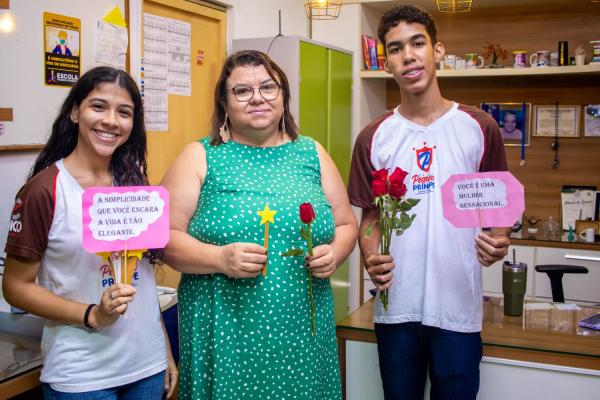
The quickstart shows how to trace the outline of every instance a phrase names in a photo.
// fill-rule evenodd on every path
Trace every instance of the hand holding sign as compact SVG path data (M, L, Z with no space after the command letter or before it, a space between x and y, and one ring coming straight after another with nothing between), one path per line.
M149 248L163 248L169 240L169 193L161 186L139 186L137 187L95 187L86 189L83 196L83 246L88 252L100 254L108 261L112 274L117 282L130 284L137 264L142 257L142 253ZM112 252L123 252L116 255Z
M524 186L509 172L503 171L501 172L490 172L452 175L442 186L442 196L444 217L457 228L470 227L512 227L522 214L525 208L524 193Z

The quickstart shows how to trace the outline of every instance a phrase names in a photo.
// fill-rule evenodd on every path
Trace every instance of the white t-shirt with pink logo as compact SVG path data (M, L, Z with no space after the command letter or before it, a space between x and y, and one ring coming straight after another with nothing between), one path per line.
M375 120L360 133L354 148L348 190L351 203L362 208L374 208L371 190L371 172L383 168L390 170L399 167L409 173L405 181L407 188L406 197L421 200L410 212L417 215L411 227L400 236L392 235L390 251L394 259L393 283L389 293L389 308L385 312L380 302L376 302L375 323L396 323L419 321L426 325L459 332L479 332L482 325L482 296L481 267L476 257L475 242L478 229L453 227L443 216L441 188L445 181L454 174L490 171L507 169L506 156L497 124L488 114L478 109L454 103L450 110L428 126L421 126L403 117L396 109Z
M166 369L166 353L165 340L160 321L160 313L156 290L154 271L148 260L144 259L138 266L132 284L137 291L125 314L112 325L98 330L89 330L81 326L74 326L46 320L42 338L43 366L40 380L51 385L53 389L64 392L80 392L98 390L127 384L153 375ZM39 284L61 297L83 303L98 303L105 288L113 283L109 266L100 256L88 253L82 248L82 188L66 169L61 160L36 175L18 192L12 219L19 222L19 230L9 231L6 248L7 255L42 261L38 276Z

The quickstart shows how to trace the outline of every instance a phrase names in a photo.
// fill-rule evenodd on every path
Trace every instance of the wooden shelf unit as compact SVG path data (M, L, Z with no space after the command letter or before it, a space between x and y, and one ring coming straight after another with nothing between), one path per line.
M437 78L467 78L490 77L505 77L528 76L558 76L581 75L591 75L596 74L600 75L600 64L587 65L581 66L540 67L534 68L530 67L524 68L493 68L446 70L437 70ZM382 70L364 70L360 72L361 79L393 79L392 75Z

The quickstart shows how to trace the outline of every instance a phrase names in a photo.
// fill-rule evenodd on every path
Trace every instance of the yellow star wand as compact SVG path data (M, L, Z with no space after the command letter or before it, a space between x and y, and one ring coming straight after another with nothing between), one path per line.
M270 209L268 204L266 204L263 210L257 212L261 218L260 225L265 225L264 240L264 248L268 251L269 227L269 223L274 223L274 215L278 212ZM263 268L262 272L263 276L267 276L267 266L268 260Z

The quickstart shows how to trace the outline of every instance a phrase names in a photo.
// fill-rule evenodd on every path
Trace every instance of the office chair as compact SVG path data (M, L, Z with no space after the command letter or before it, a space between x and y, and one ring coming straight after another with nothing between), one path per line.
M561 264L557 265L552 264L550 265L539 265L535 266L535 271L542 273L546 273L550 279L553 302L559 302L564 303L564 294L562 280L563 274L568 273L572 273L583 274L588 273L588 269L582 266L568 265Z

